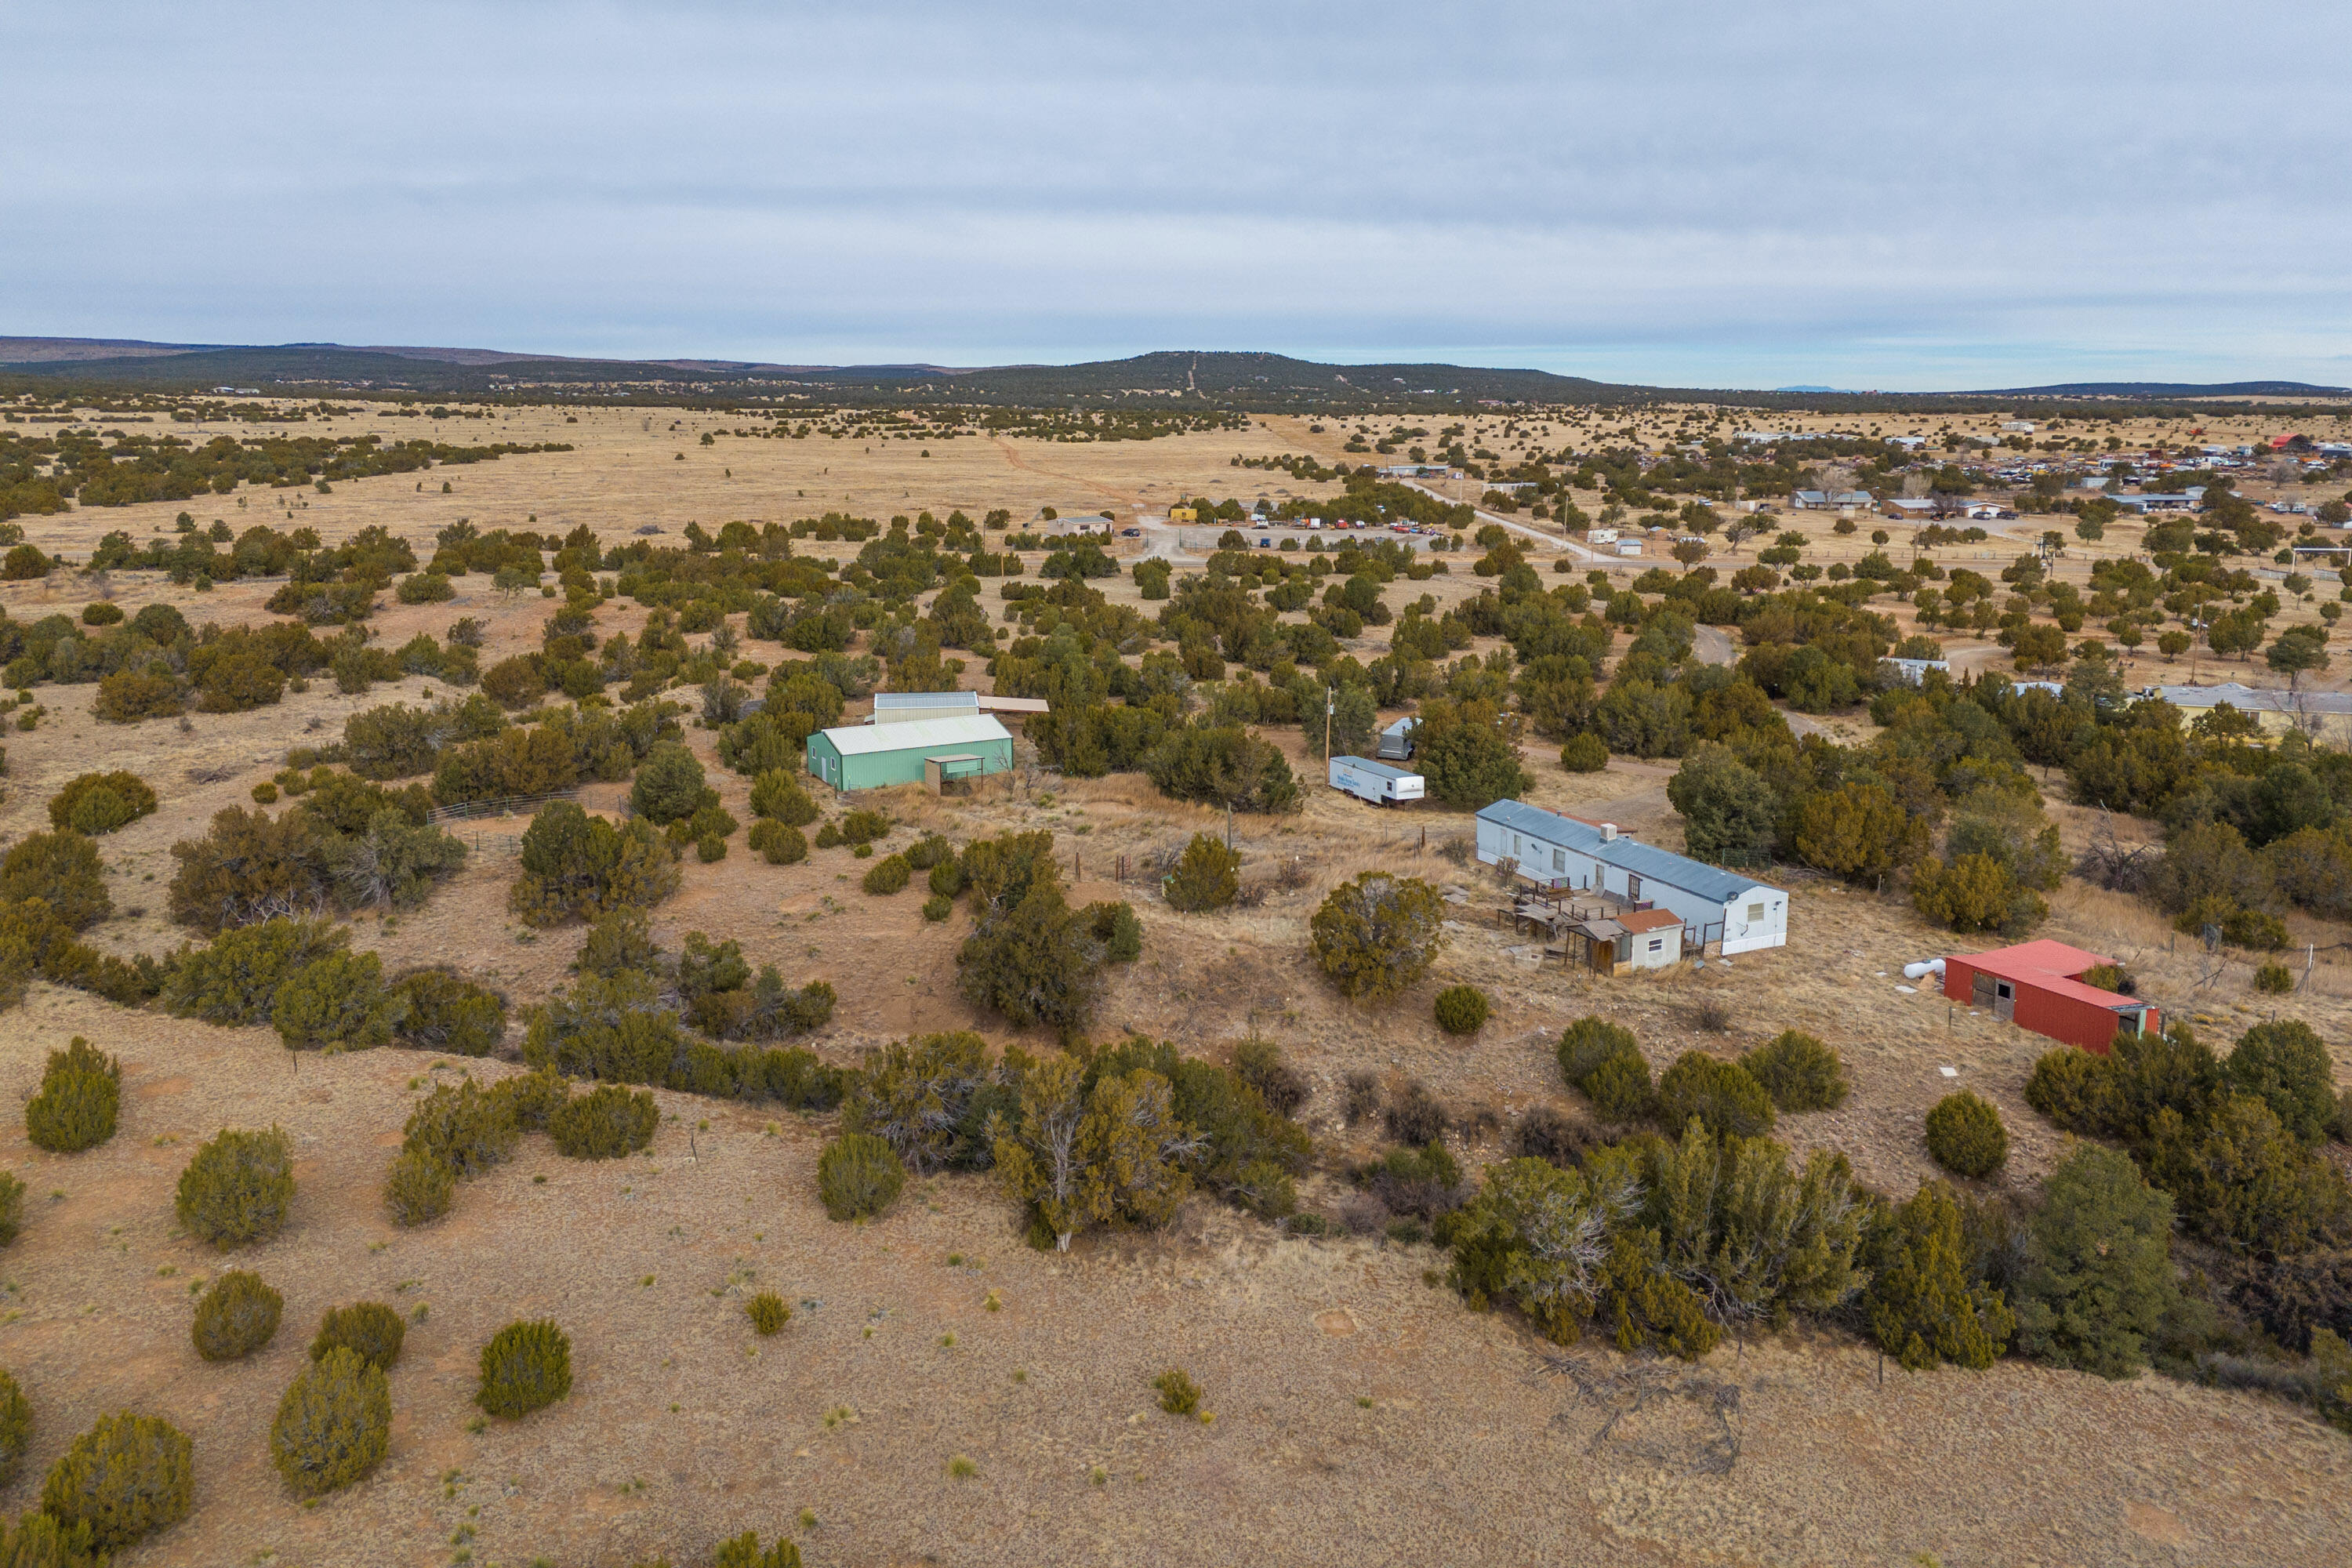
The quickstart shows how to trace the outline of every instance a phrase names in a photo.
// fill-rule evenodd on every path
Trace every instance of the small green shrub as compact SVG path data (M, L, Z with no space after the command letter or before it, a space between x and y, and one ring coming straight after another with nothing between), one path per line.
M163 990L163 1004L172 1013L225 1026L258 1024L271 1020L278 989L289 975L318 959L347 948L351 932L334 922L279 917L251 925L224 930L207 948L182 948Z
M10 1245L20 1235L26 1190L24 1184L11 1173L0 1172L0 1247Z
M790 865L805 860L809 853L808 841L798 828L777 819L762 816L753 822L747 841L751 850L761 855L771 865Z
M564 1101L549 1118L548 1129L559 1152L568 1157L594 1160L623 1157L649 1144L659 1121L659 1109L650 1091L629 1089L617 1084L602 1084L588 1093Z
M1433 1007L1434 1018L1440 1028L1449 1035L1465 1036L1475 1034L1483 1027L1490 1014L1490 1002L1483 992L1469 984L1457 984L1440 991L1435 998Z
M1152 1387L1160 1393L1160 1405L1163 1412L1179 1416L1196 1416L1199 1413L1203 1392L1183 1369L1171 1368L1153 1380Z
M763 1336L772 1335L781 1331L791 1321L792 1310L781 1297L772 1291L763 1291L752 1297L746 1306L746 1312L756 1332Z
M0 857L0 905L37 898L47 902L52 914L72 931L80 931L111 912L112 903L104 883L104 868L93 841L78 832L66 830L28 835Z
M1697 1117L1713 1136L1759 1137L1771 1131L1774 1124L1773 1108L1766 1091L1743 1067L1695 1051L1683 1054L1658 1079L1658 1117L1664 1127L1677 1131L1693 1117Z
M819 848L828 848L839 846L844 840L837 823L833 821L827 821L820 826L814 837L814 846Z
M1206 834L1196 834L1162 885L1163 897L1171 908L1184 912L1203 912L1229 906L1238 895L1241 857L1220 839Z
M903 852L911 868L927 872L955 858L956 853L949 839L935 833L929 833Z
M439 1084L412 1112L404 1127L404 1149L422 1150L449 1168L458 1177L473 1177L510 1158L520 1135L511 1102L481 1089L469 1079L455 1085Z
M1776 1109L1791 1113L1832 1110L1844 1103L1850 1088L1839 1053L1816 1037L1793 1028L1740 1057L1739 1063L1764 1089Z
M504 1040L508 1021L508 1004L504 996L440 969L423 969L402 975L391 987L391 1010L399 1017L393 1032L400 1043L411 1048L473 1058L488 1057Z
M1603 771L1607 766L1610 755L1608 745L1595 733L1586 731L1571 736L1561 748L1560 758L1563 768L1572 773L1588 773Z
M227 1270L215 1279L198 1301L192 1326L192 1339L201 1359L211 1362L243 1359L271 1341L279 1324L283 1305L282 1296L255 1274L245 1270Z
M637 767L629 799L635 812L659 826L689 817L716 794L709 790L701 764L686 747L673 741L656 744Z
M2007 1134L1994 1106L1970 1091L1965 1090L1942 1098L1926 1118L1926 1140L1931 1155L1946 1169L1964 1177L1978 1178L1990 1174L2005 1162L2008 1147Z
M491 1099L503 1104L515 1125L525 1131L546 1131L553 1114L571 1099L571 1081L558 1072L542 1068L501 1080L489 1091Z
M48 803L47 812L53 826L93 837L106 834L158 810L159 801L154 790L133 773L120 771L85 773L69 780Z
M892 854L878 860L866 871L862 881L863 890L871 895L887 896L903 889L908 883L911 874L908 860L900 854Z
M270 1018L289 1049L313 1048L333 1051L367 1048L388 1043L393 1035L394 1009L382 984L381 959L376 953L342 952L329 952L292 972L278 985Z
M747 1531L740 1536L720 1542L713 1561L713 1568L802 1568L802 1558L796 1543L780 1535L767 1552L761 1552L756 1531Z
M1585 1091L1598 1115L1612 1125L1625 1125L1648 1118L1656 1107L1656 1093L1646 1059L1635 1051L1612 1056L1587 1077Z
M324 1314L308 1353L314 1363L322 1360L331 1351L347 1350L376 1368L388 1372L398 1361L404 1342L405 1323L400 1314L387 1304L363 1300L346 1307L331 1307Z
M47 1513L35 1509L23 1514L12 1529L5 1518L0 1518L0 1563L11 1568L104 1568L108 1559L99 1555L89 1526L85 1521L67 1526Z
M512 1322L496 1334L481 1351L479 1382L474 1402L488 1415L504 1419L517 1419L566 1396L572 1386L570 1341L551 1320Z
M945 921L952 912L954 906L952 899L934 894L926 899L922 908L923 917L929 921Z
M698 862L706 864L715 863L726 858L729 847L725 837L715 832L704 833L694 841Z
M2038 1059L2023 1090L2029 1106L2063 1130L2092 1135L2103 1131L2106 1119L2108 1068L2107 1059L2070 1045L2043 1053Z
M194 1238L226 1248L274 1236L283 1227L295 1193L289 1138L274 1126L266 1131L226 1130L200 1147L178 1182L175 1206L180 1222Z
M961 858L941 861L930 868L926 880L933 896L952 900L963 891L968 880Z
M818 1162L818 1194L831 1219L846 1222L875 1216L887 1210L899 1195L906 1175L897 1152L880 1136L847 1132L826 1146Z
M2281 963L2267 963L2258 967L2253 977L2253 984L2256 991L2265 994L2281 994L2291 993L2295 986L2293 973Z
M427 1223L446 1214L453 1199L456 1173L447 1163L426 1148L405 1148L392 1161L383 1192L387 1210L396 1225L410 1226Z
M165 1420L124 1412L106 1415L77 1438L49 1473L42 1491L42 1510L66 1526L87 1524L94 1548L111 1552L182 1520L190 1509L193 1488L193 1446L189 1438Z
M1122 901L1100 901L1088 905L1082 914L1091 936L1103 946L1106 962L1131 963L1140 955L1143 935L1140 922L1130 904Z
M1589 1094L1588 1078L1611 1058L1624 1054L1640 1055L1638 1041L1631 1030L1593 1016L1577 1020L1564 1031L1556 1053L1564 1079L1570 1087Z
M861 807L846 812L840 821L839 826L842 841L854 845L866 845L886 837L893 824L887 813L877 808Z
M2326 1045L2309 1026L2298 1020L2280 1020L2253 1026L2242 1036L2222 1066L2231 1084L2241 1092L2263 1100L2276 1115L2284 1127L2306 1146L2315 1146L2326 1139L2336 1110L2332 1059Z
M0 1487L13 1483L30 1443L34 1429L33 1408L14 1377L4 1370L0 1370ZM10 1561L4 1552L0 1552L0 1564Z
M300 1370L283 1395L270 1431L271 1454L278 1468L292 1489L306 1497L320 1496L352 1485L382 1461L388 1451L392 1410L385 1372L355 1352L340 1346L332 1348Z
M98 1146L111 1137L116 1131L120 1100L120 1068L118 1061L91 1047L84 1037L74 1037L66 1050L50 1052L39 1092L26 1105L27 1135L35 1145L51 1152L76 1152Z
M757 775L751 793L751 807L755 816L797 828L814 821L820 814L816 805L793 775L780 769L771 769Z

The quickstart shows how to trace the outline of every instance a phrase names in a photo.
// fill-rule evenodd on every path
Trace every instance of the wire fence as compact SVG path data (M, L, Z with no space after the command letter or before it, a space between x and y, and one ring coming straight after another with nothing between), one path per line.
M578 798L579 791L574 788L530 795L498 797L436 807L428 811L427 823L437 826L451 822L530 816L547 805L558 801L572 801Z

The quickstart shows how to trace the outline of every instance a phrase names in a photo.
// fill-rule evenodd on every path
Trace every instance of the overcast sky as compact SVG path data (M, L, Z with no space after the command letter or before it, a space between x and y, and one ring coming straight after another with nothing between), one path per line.
M2352 385L2351 8L2337 0L2039 0L1940 6L1919 0L1559 0L1552 5L679 4L0 5L0 333L243 342L435 343L625 357L690 355L805 363L1076 361L1166 348L1268 349L1328 359L1444 359L1671 384L1939 389L2085 379L2292 378Z

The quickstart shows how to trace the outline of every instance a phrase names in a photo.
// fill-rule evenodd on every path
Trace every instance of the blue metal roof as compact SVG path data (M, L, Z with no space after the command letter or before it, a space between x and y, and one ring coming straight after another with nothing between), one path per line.
M1624 837L1604 839L1598 830L1583 823L1513 800L1495 802L1476 814L1479 818L1573 850L1597 860L1710 900L1727 903L1749 890L1770 885Z

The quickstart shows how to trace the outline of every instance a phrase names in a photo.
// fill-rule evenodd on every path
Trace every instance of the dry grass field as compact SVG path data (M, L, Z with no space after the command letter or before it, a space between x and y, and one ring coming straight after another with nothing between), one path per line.
M609 1164L564 1161L538 1135L425 1228L395 1228L378 1194L413 1098L432 1082L517 1070L390 1049L295 1061L268 1029L221 1030L44 985L0 1021L0 1080L28 1098L47 1052L82 1034L124 1063L123 1128L99 1151L49 1156L0 1125L0 1160L29 1187L25 1235L0 1257L0 1361L30 1392L39 1428L0 1510L25 1509L71 1435L121 1406L170 1416L196 1440L195 1511L118 1564L625 1564L662 1556L685 1568L743 1529L793 1533L811 1565L1106 1563L2311 1564L2352 1560L2352 1447L2300 1409L2151 1376L2114 1384L2007 1361L1984 1373L1901 1373L1849 1339L1797 1333L1727 1345L1696 1366L1642 1364L1588 1345L1562 1370L1519 1321L1474 1312L1437 1281L1441 1254L1387 1239L1291 1237L1199 1198L1163 1233L1083 1237L1066 1256L1033 1252L986 1177L921 1181L877 1224L835 1226L815 1201L814 1163L835 1121L660 1092L665 1122L644 1156ZM1691 1047L1728 1055L1796 1026L1835 1045L1855 1081L1844 1108L1781 1122L1791 1145L1843 1150L1866 1184L1905 1196L1931 1173L1921 1118L1957 1081L1999 1105L2013 1142L2000 1184L2036 1183L2063 1143L2020 1092L2043 1041L1904 985L1903 963L1970 945L1920 922L1906 903L1791 870L1790 945L1639 981L1579 979L1512 935L1492 873L1444 854L1470 820L1436 807L1381 814L1322 788L1295 731L1272 730L1309 787L1300 815L1234 825L1262 903L1206 916L1171 912L1133 867L1223 818L1161 799L1140 776L1002 778L963 800L891 791L891 839L1050 827L1079 901L1131 899L1146 928L1142 959L1113 972L1100 1021L1216 1057L1254 1029L1278 1043L1316 1086L1305 1113L1327 1170L1374 1147L1339 1117L1345 1073L1421 1079L1470 1121L1464 1163L1505 1157L1511 1124L1538 1103L1581 1115L1551 1056L1560 1027L1591 1012L1630 1025L1655 1066ZM420 546L454 520L602 534L815 514L1160 508L1175 496L1311 493L1284 473L1232 468L1234 454L1340 453L1344 421L1122 443L789 441L699 437L736 421L625 409L453 421L445 440L571 440L581 449L336 486L199 500L199 522L305 521L331 539L380 522ZM159 789L163 809L102 841L118 914L89 935L109 952L165 953L186 938L163 918L172 847L363 707L441 694L416 678L342 697L327 679L259 711L113 727L89 718L90 686L43 686L40 727L9 733L0 839L45 828L48 795L81 771L129 767ZM665 949L700 930L842 999L814 1047L835 1063L906 1033L968 1027L1011 1038L956 994L954 957L970 917L927 923L919 890L869 898L846 847L771 868L738 838L653 913ZM306 1509L269 1468L267 1427L324 1306L388 1300L415 1319L394 1384L392 1458L365 1482ZM468 824L469 866L421 909L354 928L390 967L449 963L527 1005L567 982L577 931L528 931L506 912L520 820ZM1449 892L1454 923L1436 972L1391 1008L1339 1000L1306 958L1307 921L1330 885L1373 865L1414 870ZM2126 960L2147 992L2223 1039L2281 1008L2134 901L2069 882L2042 933ZM192 1148L221 1127L278 1124L295 1138L299 1197L281 1237L226 1258L176 1234L171 1192ZM545 1313L570 1329L579 1380L570 1399L518 1423L472 1427L475 1353L500 1323ZM1531 742L1532 800L1680 846L1665 763L1570 775ZM232 1263L285 1290L286 1327L252 1362L205 1364L188 1342L191 1288ZM477 575L452 604L383 606L371 624L387 647L472 614L490 627L483 664L537 645L549 601L500 602ZM2352 1079L2352 953L2326 952L2284 1009L2313 1023ZM166 597L196 621L258 619L273 584L227 583L204 595L120 572L107 588L127 610ZM176 502L23 520L34 542L79 555L106 530L170 531ZM1496 1014L1467 1044L1429 1022L1433 992L1459 980L1488 991ZM68 574L0 586L11 618L78 610L91 585ZM1149 1380L1181 1364L1204 1385L1213 1425L1160 1415ZM740 1308L760 1289L797 1303L782 1334L757 1339ZM688 731L730 809L748 822L748 782L717 765L709 731ZM1421 585L1448 604L1477 590L1463 558ZM2078 849L2095 822L2053 794L2052 816ZM304 433L419 432L366 414ZM614 601L597 628L637 632L643 609ZM1301 1194L1328 1211L1347 1190L1327 1173ZM2298 943L2346 936L2291 917ZM583 800L610 809L627 786L600 784Z

